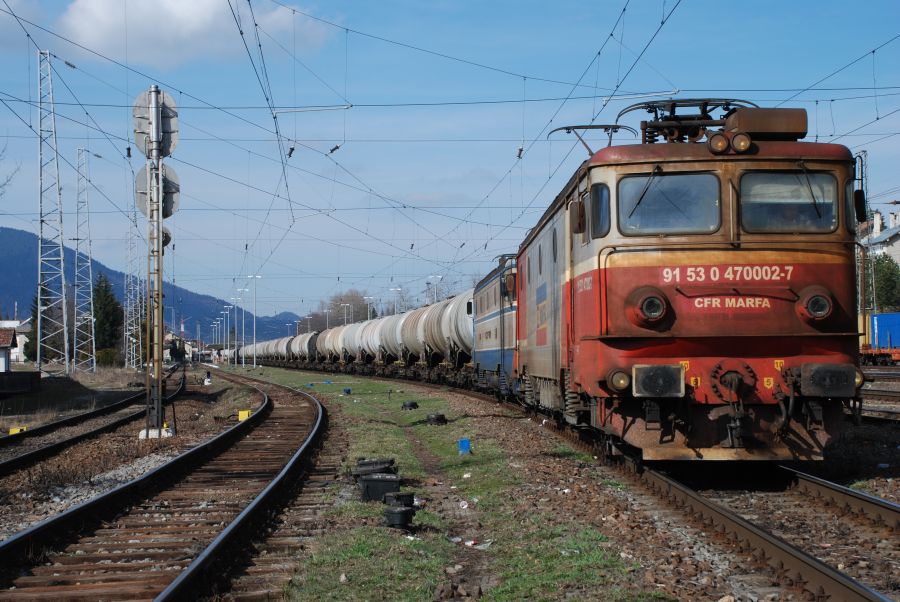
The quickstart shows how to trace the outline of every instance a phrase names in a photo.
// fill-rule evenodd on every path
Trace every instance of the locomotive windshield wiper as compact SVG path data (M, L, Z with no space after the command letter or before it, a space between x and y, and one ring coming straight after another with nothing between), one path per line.
M802 160L797 162L799 166L802 170L804 175L808 190L812 199L813 206L816 212L818 218L822 218L821 212L818 206L818 202L812 187L811 182L808 171L806 167L804 162Z
M628 215L630 219L642 201L648 191L651 184L657 173L662 173L662 169L658 163L654 168L647 180L637 200L632 209Z

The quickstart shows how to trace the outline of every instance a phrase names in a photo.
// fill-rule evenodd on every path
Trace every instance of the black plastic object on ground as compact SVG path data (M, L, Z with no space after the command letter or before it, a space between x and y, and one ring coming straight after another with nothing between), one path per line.
M370 458L359 457L357 460L357 466L379 465L390 466L394 465L395 461L395 458Z
M352 476L357 478L364 475L368 475L378 473L397 473L397 468L394 464L394 458L374 458L372 459L359 459L356 466L351 471Z
M386 525L393 528L408 529L411 521L415 512L414 508L404 507L390 506L385 509L385 519Z
M446 425L448 421L444 414L438 413L433 414L429 414L427 417L427 423L434 425Z
M402 408L404 410L409 410L418 409L418 403L414 401L408 401L403 403Z
M385 466L366 465L362 466L358 466L351 469L351 475L358 479L364 476L381 473L385 473L396 474L398 470L396 466Z
M395 474L379 473L362 475L357 479L362 493L362 501L383 501L385 494L399 491L401 477Z
M384 501L388 506L403 507L407 507L412 508L414 505L414 493L410 492L391 492L385 494Z

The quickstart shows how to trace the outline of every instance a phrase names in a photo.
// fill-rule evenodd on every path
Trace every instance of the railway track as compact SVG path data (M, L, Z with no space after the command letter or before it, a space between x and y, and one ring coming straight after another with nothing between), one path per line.
M142 391L106 407L76 415L0 439L0 477L31 466L74 445L118 428L123 425L141 418L146 414L144 403L146 393ZM178 386L165 400L170 402L183 391L186 385L185 375L182 373ZM171 377L177 371L177 367L166 376Z
M807 552L743 517L737 512L692 489L686 485L658 471L646 469L640 472L640 479L659 495L663 496L686 512L737 542L742 548L752 550L756 561L769 567L785 587L801 589L820 599L852 601L886 601L890 598L816 558ZM897 521L897 510L889 511L893 521ZM816 487L830 488L821 481Z
M900 380L900 366L863 366L862 369L865 376L866 380L878 382L887 382Z
M790 590L802 590L818 599L853 601L887 601L891 599L881 593L743 517L737 512L664 473L647 467L625 456L609 456L607 446L592 439L583 439L585 433L549 423L547 425L579 448L620 469L623 475L635 480L697 520L734 540L740 548L753 550L755 560L771 569L784 588ZM841 486L786 467L779 469L789 471L795 480L798 491L807 492L811 497L826 500L837 507L882 526L890 532L888 541L892 541L900 525L900 507L887 501L850 490ZM481 400L490 398L483 394L459 391Z
M900 391L896 391L884 389L864 388L862 392L864 402L863 404L861 417L865 420L877 423L896 424L900 419Z
M21 600L60 597L89 600L195 598L211 591L232 564L235 549L289 486L325 425L322 406L306 393L266 384L267 393L257 386L262 399L249 418L139 478L0 542L0 564L3 568L1 599ZM250 380L226 375L226 379L243 382Z

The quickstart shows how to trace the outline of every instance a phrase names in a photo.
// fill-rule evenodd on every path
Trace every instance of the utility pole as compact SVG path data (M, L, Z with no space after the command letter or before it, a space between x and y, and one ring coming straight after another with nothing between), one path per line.
M44 363L50 361L61 362L65 375L70 374L67 311L63 245L63 221L61 191L59 179L57 138L55 124L55 107L53 98L51 56L50 51L39 51L39 109L39 213L38 268L38 313L37 318L36 365L38 370L45 372Z
M133 112L136 142L148 160L136 177L135 188L136 203L148 220L147 338L148 342L147 403L146 427L141 436L149 439L172 435L172 431L164 431L163 382L164 313L163 294L164 247L171 241L171 235L162 225L162 221L177 211L179 187L177 175L161 162L164 157L169 156L177 144L177 114L173 99L154 84L137 98Z
M238 288L238 292L240 295L239 299L241 304L241 345L242 349L246 346L246 341L245 334L246 336L245 321L246 305L243 293L249 292L249 288ZM241 365L243 369L246 366L245 355L242 350L241 356Z
M224 305L225 310L221 312L224 316L225 324L225 343L224 347L226 354L225 362L229 364L229 360L227 356L227 351L230 347L230 343L231 335L229 326L230 320L229 321L231 305Z
M76 196L76 232L75 273L74 292L75 296L74 315L74 352L72 370L96 372L96 355L91 244L89 202L87 186L89 180L87 152L85 148L78 148L76 163L77 169Z
M134 370L139 370L143 363L141 355L142 349L141 340L142 336L141 329L141 299L142 295L137 246L138 231L135 202L132 202L129 214L130 223L128 232L126 257L127 265L125 277L125 295L123 339L124 347L125 367Z
M257 368L256 336L256 327L257 309L256 298L257 279L262 277L259 275L251 275L250 277L253 281L253 320L253 367Z

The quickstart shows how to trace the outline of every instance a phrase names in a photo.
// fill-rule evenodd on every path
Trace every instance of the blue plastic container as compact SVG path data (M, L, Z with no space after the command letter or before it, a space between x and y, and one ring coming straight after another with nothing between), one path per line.
M458 439L458 451L459 455L467 455L471 453L471 444L470 439L466 438Z

